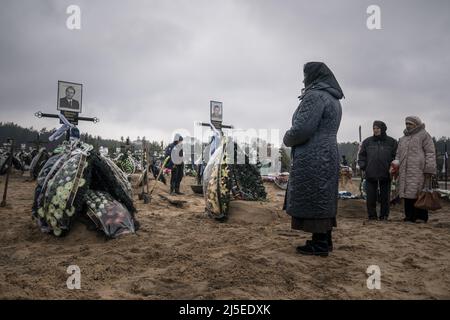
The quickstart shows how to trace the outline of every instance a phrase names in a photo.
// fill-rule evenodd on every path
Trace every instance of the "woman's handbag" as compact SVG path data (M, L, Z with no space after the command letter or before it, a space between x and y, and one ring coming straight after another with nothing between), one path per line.
M440 198L439 193L432 188L432 180L428 178L428 186L422 190L419 194L414 206L419 209L429 210L433 211L441 209Z

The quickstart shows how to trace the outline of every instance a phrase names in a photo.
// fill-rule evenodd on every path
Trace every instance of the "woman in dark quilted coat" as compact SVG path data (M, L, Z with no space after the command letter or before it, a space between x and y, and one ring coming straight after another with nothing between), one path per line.
M327 256L332 249L332 228L336 226L337 203L339 174L339 157L336 137L340 124L342 112L340 101L344 96L341 88L332 72L323 62L310 62L304 65L304 88L302 94L299 98L301 102L294 114L292 120L292 127L285 133L283 141L286 146L291 147L292 164L286 196L284 209L292 218L292 228L312 233L312 240L308 240L304 246L297 247L297 252L301 254Z

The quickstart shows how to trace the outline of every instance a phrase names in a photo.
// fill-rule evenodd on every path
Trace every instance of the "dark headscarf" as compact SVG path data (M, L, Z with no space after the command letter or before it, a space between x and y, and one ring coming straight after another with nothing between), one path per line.
M379 136L374 136L376 140L380 139L381 140L385 139L386 137L387 126L386 125L383 121L377 120L373 122L373 126L375 127L375 126L381 129L381 135Z
M386 133L387 129L387 128L386 124L383 121L377 120L373 122L373 126L375 126L379 128L380 128L382 133Z
M314 85L320 82L324 83L338 91L341 96L344 97L343 91L342 90L332 71L328 68L326 64L322 62L309 62L304 65L304 77L305 91Z

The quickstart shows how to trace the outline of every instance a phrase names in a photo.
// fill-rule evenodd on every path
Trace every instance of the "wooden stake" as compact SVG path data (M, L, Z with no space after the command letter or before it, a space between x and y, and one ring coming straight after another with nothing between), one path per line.
M151 196L161 175L166 165L170 158L170 156L168 156L164 161L162 165L161 166L158 176L157 176L154 184L150 192L149 191L149 196Z
M8 167L6 174L6 179L5 183L3 196L2 201L0 204L0 207L5 207L6 205L7 192L8 188L10 172L11 172L11 168L13 164L13 140L10 140L11 143L10 152L9 158L7 159Z

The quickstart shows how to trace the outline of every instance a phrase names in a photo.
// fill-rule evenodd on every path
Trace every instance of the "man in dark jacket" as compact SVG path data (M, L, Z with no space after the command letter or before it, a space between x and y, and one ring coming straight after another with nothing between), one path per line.
M172 143L166 148L165 153L165 157L171 157L166 167L167 168L171 169L170 194L172 195L176 194L179 195L184 194L180 192L180 185L183 177L184 171L184 163L182 162L183 158L183 152L181 144L182 144L183 138L180 134L176 134ZM177 159L172 155L173 151L177 155Z
M358 157L358 163L360 168L364 171L367 185L367 207L369 220L377 220L377 215L376 204L378 198L381 205L379 220L387 220L389 215L390 191L391 182L389 170L391 163L395 158L397 147L397 141L386 134L387 127L385 123L381 121L374 121L373 126L373 136L368 138L363 141Z

